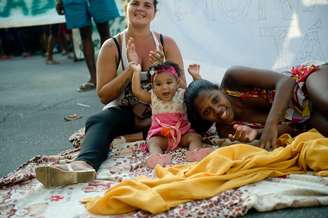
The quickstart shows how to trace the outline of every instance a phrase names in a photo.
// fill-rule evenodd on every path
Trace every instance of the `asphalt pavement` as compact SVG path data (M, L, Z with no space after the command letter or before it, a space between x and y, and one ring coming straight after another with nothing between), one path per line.
M73 147L68 140L70 135L79 129L84 126L87 117L101 110L102 106L98 99L94 90L82 93L76 91L80 84L88 80L88 72L84 61L74 62L65 56L58 54L54 57L61 63L57 65L46 65L44 57L38 56L34 56L25 58L17 57L10 60L0 60L0 176L4 176L15 169L26 161L37 155L44 154L56 154L64 150ZM284 218L299 217L313 217L317 218L328 217L328 207L319 207L317 208L287 209L266 213L260 213L253 210L249 211L246 217ZM64 120L64 117L70 114L77 114L83 117L78 120L68 122Z
M34 56L25 58L17 57L10 60L4 60L0 61L0 164L0 176L3 176L12 171L29 159L40 154L56 154L64 150L73 147L68 140L69 136L77 130L84 126L87 117L95 113L100 110L102 106L98 99L94 90L83 93L76 92L79 85L89 79L88 72L84 61L75 62L65 56L58 54L54 57L61 63L56 65L46 65L44 57L38 56ZM78 120L68 122L64 120L64 116L76 113L83 117Z

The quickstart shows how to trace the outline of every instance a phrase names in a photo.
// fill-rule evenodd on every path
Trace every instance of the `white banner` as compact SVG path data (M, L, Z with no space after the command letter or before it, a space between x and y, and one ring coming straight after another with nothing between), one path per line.
M209 80L220 81L226 68L233 65L241 65L279 70L288 68L293 65L313 60L322 61L328 61L328 0L161 0L159 4L159 11L153 26L153 29L173 37L181 49L185 64L194 63L200 63L202 71Z
M26 26L43 25L55 23L65 23L65 17L57 15L55 8L55 0L0 0L0 28L19 27Z

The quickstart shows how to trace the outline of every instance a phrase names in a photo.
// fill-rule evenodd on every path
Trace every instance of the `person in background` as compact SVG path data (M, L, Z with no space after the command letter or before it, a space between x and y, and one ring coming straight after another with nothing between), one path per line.
M119 16L119 12L115 2L115 0L77 0L73 1L69 0L56 0L56 10L59 15L65 15L66 24L69 29L75 28L79 28L83 48L83 52L90 76L90 79L86 82L80 85L78 91L86 91L91 90L96 88L96 73L95 54L92 39L92 23L91 19L93 19L96 25L101 41L101 45L109 38L111 37L109 29L108 21L115 18Z
M56 40L57 42L59 24L52 24L46 26L45 29L46 47L46 64L58 64L59 62L53 59L53 51Z

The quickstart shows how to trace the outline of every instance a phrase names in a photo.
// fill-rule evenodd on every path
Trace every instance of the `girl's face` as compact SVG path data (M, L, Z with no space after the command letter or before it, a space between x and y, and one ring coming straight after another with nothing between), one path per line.
M173 75L168 73L162 72L160 73L155 75L153 80L152 87L155 94L160 100L164 101L168 101L172 100L172 99L176 93L178 87L177 78Z
M212 122L228 124L232 122L234 117L234 113L232 109L231 103L229 101L221 91L217 90L204 90L199 93L199 94L195 100L195 106L202 119Z
M142 25L149 24L153 19L155 15L155 9L154 0L130 0L127 5L126 12L127 18L129 23L136 25Z

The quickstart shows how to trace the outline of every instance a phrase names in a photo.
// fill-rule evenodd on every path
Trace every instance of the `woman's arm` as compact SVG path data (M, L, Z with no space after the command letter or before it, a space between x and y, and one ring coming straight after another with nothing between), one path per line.
M285 75L273 71L244 67L233 67L228 69L225 75L220 87L230 89L230 88L237 89L257 88L268 89L275 89L275 95L274 100L269 113L266 120L264 129L261 134L260 142L261 146L267 149L271 149L276 144L276 140L278 136L279 132L279 122L283 119L290 100L295 83L294 79Z
M165 36L164 39L164 51L165 57L167 61L171 61L179 65L181 72L181 74L179 82L179 87L182 88L186 88L186 80L184 70L184 66L182 57L179 49L175 41L171 38L167 36Z
M113 100L114 100L120 96L121 92L124 87L132 78L133 70L129 68L124 71L118 75L116 73L118 58L117 49L113 40L114 39L109 39L105 41L100 50L97 61L97 93L102 103L106 104Z
M246 67L236 66L229 68L225 73L221 85L222 88L229 89L241 89L254 88L271 89L275 89L278 82L282 77L287 77L284 75L270 70L266 70Z
M279 132L278 133L279 127L279 122L284 119L284 116L290 100L295 83L294 79L286 76L281 78L276 85L276 91L273 103L265 123L265 127L264 128L260 139L260 143L261 147L268 149L274 148L276 144L276 140L278 136Z
M141 101L146 104L150 104L151 102L151 97L150 93L143 89L140 82L140 76L141 68L140 64L130 63L131 67L134 71L132 79L132 91L135 96Z

